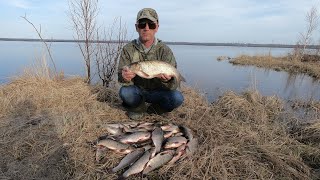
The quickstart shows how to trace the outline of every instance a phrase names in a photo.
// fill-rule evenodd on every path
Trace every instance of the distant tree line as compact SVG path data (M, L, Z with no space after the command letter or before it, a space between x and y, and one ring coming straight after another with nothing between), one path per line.
M305 47L307 49L319 49L320 47L319 45L306 45L306 46L299 44L274 44L254 43L221 43L201 42L182 42L166 41L164 42L170 45L186 45L207 46L229 46L250 47L260 47L281 48L301 48ZM85 40L65 39L39 39L19 38L0 38L0 41L16 41L37 42L43 42L41 41L50 42L64 42L69 43L67 42L74 43L83 43L87 42ZM88 42L92 43L119 43L119 41L117 40L93 40ZM128 40L124 40L121 42L126 43L131 42Z

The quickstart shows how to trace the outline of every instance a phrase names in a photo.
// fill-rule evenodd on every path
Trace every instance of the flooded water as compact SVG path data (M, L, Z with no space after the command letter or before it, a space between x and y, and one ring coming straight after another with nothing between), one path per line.
M291 75L285 72L278 72L271 70L267 70L250 66L234 66L226 61L217 61L217 56L224 56L235 57L241 54L254 55L261 55L270 53L275 56L285 55L292 49L264 48L230 47L194 46L170 45L176 57L178 68L187 81L187 85L194 87L205 93L209 101L213 101L219 97L224 92L228 90L239 92L252 88L258 89L264 95L276 95L285 99L320 99L320 83L305 75ZM0 42L0 83L5 83L9 81L9 77L16 75L22 72L23 68L32 64L36 58L40 58L45 50L40 42ZM65 75L69 76L76 75L85 75L84 63L82 59L80 51L76 43L51 43L51 51L56 64L57 68L64 71Z

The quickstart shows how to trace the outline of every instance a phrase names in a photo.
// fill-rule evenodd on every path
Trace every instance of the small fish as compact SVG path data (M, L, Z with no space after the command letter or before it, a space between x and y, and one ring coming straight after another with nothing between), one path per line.
M149 132L136 132L122 137L119 142L126 143L133 143L142 142L147 140L151 138L151 133Z
M164 135L165 140L166 139L174 135L174 132L172 131L168 132L167 131Z
M124 129L124 131L128 133L141 132L147 132L148 130L144 128L137 128L139 127L134 128L130 128L125 126Z
M145 169L143 170L143 174L145 174L149 173L149 172L161 167L165 164L169 162L172 159L175 152L174 150L167 150L169 151L164 151L158 154L147 163Z
M165 131L172 127L173 125L174 124L170 123L166 125L162 125L161 128L164 132Z
M131 128L137 127L139 124L139 122L133 121L132 122L128 122L122 123L123 125Z
M106 153L107 149L106 147L102 146L97 146L96 153L96 157L95 158L96 162L100 162L102 160Z
M188 142L186 146L186 155L189 156L193 154L196 150L198 147L198 139L196 138L194 138Z
M155 156L156 153L160 152L162 145L164 137L164 134L161 128L159 127L155 128L152 132L152 140L155 147L155 154L152 154L152 156Z
M146 151L135 163L131 165L129 169L124 172L119 178L119 179L123 179L129 177L131 175L139 173L143 171L150 158L150 152L148 151Z
M186 144L185 152L181 157L179 160L179 162L193 155L193 153L197 150L198 144L198 139L196 138L194 138Z
M107 127L116 128L123 128L123 124L118 123L114 123L112 124L108 124L104 125Z
M114 140L110 139L105 139L98 141L97 146L98 148L98 146L102 146L112 150L114 150L120 153L130 153L133 149L134 148L130 146L130 145L118 142Z
M141 124L140 124L136 127L140 128L145 129L149 131L153 130L154 128L154 123L146 122Z
M141 147L146 151L150 150L152 147L150 144L146 145Z
M175 67L168 63L164 61L154 60L150 61L146 61L136 62L129 65L123 68L127 68L129 69L133 72L135 73L142 78L151 79L155 77L160 74L164 74L169 75L175 78L177 81L180 88L180 82L183 81L185 82L185 78L181 75Z
M152 126L155 124L151 122L144 122L139 124L138 123L138 127Z
M180 158L184 153L185 155L186 144L184 144L179 147L177 149L174 156L170 161L170 162L167 163L169 164L173 164L180 159Z
M165 127L163 130L167 132L171 132L176 133L180 132L180 130L179 126L174 125L170 125L172 126Z
M182 145L187 143L187 139L185 137L179 136L173 136L175 137L171 137L167 139L167 141L164 146L165 149L176 148Z
M156 153L156 148L154 147L153 146L150 150L150 154L151 154L150 158L151 158L155 157Z
M147 140L142 142L139 142L131 144L132 146L136 148L140 148L146 146L147 145L151 145L152 144L152 140L150 139Z
M133 151L125 156L116 167L114 167L111 171L115 173L116 172L125 168L129 166L133 163L139 158L143 155L144 151L144 149L142 148L138 149L135 149L137 150Z
M187 127L183 125L179 126L179 127L181 131L184 135L189 141L193 139L193 135L192 130Z
M183 136L183 133L180 132L173 135L174 136Z
M119 135L123 134L122 128L117 128L109 126L107 126L106 129L110 134L115 135Z

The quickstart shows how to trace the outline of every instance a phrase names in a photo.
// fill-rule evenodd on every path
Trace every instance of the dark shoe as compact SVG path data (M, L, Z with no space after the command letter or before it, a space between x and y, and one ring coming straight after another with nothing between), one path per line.
M143 118L145 111L146 113L147 107L145 102L144 102L142 103L137 107L133 108L127 108L128 112L127 113L128 117L133 120L138 120L142 118Z
M160 105L156 104L152 104L148 107L147 112L147 113L152 114L164 115L164 114L168 113L168 111L160 107Z
M144 117L144 113L140 112L136 112L128 111L128 113L127 113L129 118L132 120L139 120L143 118Z

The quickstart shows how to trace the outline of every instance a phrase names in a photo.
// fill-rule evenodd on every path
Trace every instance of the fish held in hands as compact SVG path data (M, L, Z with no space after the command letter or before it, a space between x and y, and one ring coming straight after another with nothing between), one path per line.
M150 61L146 61L136 62L124 67L130 70L139 76L146 79L151 79L161 74L165 74L174 77L177 81L180 87L180 82L183 81L185 82L185 79L179 72L175 67L168 63L163 61L156 60L152 60Z

